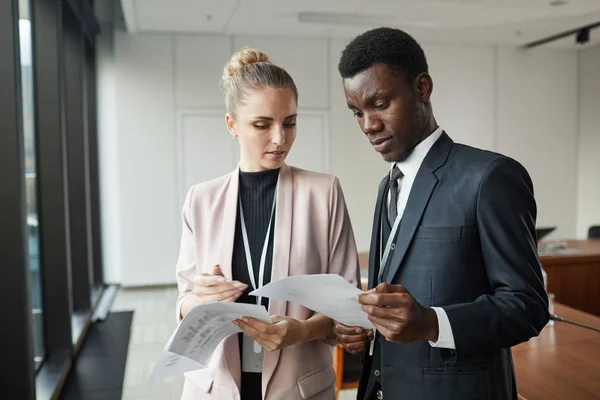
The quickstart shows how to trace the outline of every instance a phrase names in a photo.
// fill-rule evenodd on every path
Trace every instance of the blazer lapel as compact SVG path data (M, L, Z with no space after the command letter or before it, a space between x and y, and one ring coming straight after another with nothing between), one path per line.
M401 265L432 194L438 182L435 172L446 162L453 144L452 140L444 131L439 139L435 142L431 149L425 158L417 174L410 193L400 225L394 253L389 268L385 276L385 281L391 284Z
M369 269L368 288L369 290L376 286L377 278L376 274L379 267L381 255L380 251L381 221L382 209L388 187L389 178L386 176L379 185L379 189L373 223L372 234L369 256Z
M219 265L224 276L227 280L232 280L232 260L237 214L239 183L239 166L232 174L228 185L224 194L224 204L221 231L219 238L219 250L217 254L218 258L214 263ZM223 351L225 364L227 369L237 386L241 391L241 375L240 354L237 334L226 339L223 344Z
M277 201L276 206L273 251L273 264L271 281L283 279L289 275L289 268L291 237L293 214L293 178L291 170L285 163L280 168L277 190ZM272 352L264 352L262 386L265 393L269 382L279 361L281 351L274 351ZM269 315L287 315L287 302L279 300L269 300Z
M225 203L223 211L221 233L219 242L220 250L217 254L219 258L216 262L220 267L222 272L226 279L232 280L232 268L231 264L232 260L237 215L239 184L239 166L232 174L227 188L225 194Z

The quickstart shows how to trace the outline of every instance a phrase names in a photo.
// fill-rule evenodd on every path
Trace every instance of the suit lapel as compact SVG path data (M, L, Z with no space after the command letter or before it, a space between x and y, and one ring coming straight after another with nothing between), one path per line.
M412 241L417 228L427 207L430 198L438 182L436 171L446 162L453 144L452 140L444 131L438 140L434 144L425 158L416 176L402 217L396 242L396 247L389 265L389 269L386 273L384 279L386 283L391 283L398 272L408 249Z
M285 163L280 169L278 182L273 251L273 264L271 281L279 280L289 276L289 267L293 212L293 178L291 170ZM265 393L269 382L272 377L278 363L281 350L270 352L264 352L262 382L263 390ZM279 300L269 300L269 315L287 315L287 302Z
M434 174L427 169L421 168L416 177L399 227L398 237L396 241L397 245L390 263L390 267L386 274L385 279L386 283L391 283L401 264L409 246L412 241L414 234L424 212L430 197L438 181Z
M389 186L389 178L386 176L379 185L379 190L373 222L372 235L369 256L369 271L368 288L369 290L376 286L377 280L377 272L379 267L381 255L380 250L381 222L381 218L384 200L385 200L385 195Z

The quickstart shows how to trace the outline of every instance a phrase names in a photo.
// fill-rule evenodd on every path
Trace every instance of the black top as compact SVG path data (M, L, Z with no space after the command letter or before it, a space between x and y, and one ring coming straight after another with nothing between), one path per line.
M239 178L239 195L243 208L253 268L255 283L259 285L259 266L265 239L271 215L279 173L279 169L256 172L240 172ZM253 289L248 270L242 233L239 203L238 205L232 261L232 279L245 283L248 287L242 296L238 298L237 302L244 303L256 304L256 297L248 295ZM242 400L262 399L261 388L261 373L242 373ZM273 218L265 263L264 280L263 285L269 283L271 279L273 252L274 222ZM262 304L268 308L268 298L262 298ZM240 333L240 355L243 354L242 345L242 336Z

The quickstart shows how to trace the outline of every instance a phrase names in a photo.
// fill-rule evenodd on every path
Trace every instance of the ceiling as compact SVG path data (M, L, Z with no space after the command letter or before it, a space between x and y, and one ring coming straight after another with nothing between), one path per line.
M120 0L125 22L129 32L179 32L203 34L302 36L307 37L352 37L368 29L380 26L389 26L401 28L416 37L421 43L452 44L502 44L516 46L600 21L600 0L301 0ZM577 48L573 35L545 45L551 47ZM600 27L590 30L590 40L587 46L600 44Z

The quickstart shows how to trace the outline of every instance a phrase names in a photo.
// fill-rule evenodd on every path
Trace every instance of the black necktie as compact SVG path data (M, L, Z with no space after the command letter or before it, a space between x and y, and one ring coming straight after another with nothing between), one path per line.
M397 166L398 165L394 165L391 173L390 192L390 200L388 216L389 223L393 227L396 218L398 214L397 206L398 186L398 180L402 178L403 174Z

